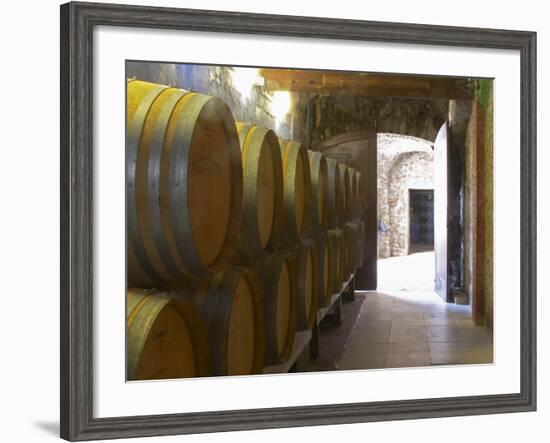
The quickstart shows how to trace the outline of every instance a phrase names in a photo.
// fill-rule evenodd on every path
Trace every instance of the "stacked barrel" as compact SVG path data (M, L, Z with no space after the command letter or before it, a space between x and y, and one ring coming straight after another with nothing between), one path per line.
M361 264L363 229L360 219L359 173L343 164L312 151L299 142L279 139L272 130L250 123L235 122L229 109L221 99L171 87L129 79L127 87L127 281L127 377L131 380L262 373L265 367L285 363L290 357L297 331L310 330L316 325L319 308L326 306Z

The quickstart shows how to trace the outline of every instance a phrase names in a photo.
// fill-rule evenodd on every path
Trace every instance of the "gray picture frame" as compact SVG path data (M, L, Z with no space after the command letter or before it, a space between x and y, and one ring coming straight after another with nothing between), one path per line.
M536 410L536 33L531 32L303 17L89 3L69 3L61 6L61 157L61 211L61 304L61 374L61 437L70 441L303 426L529 411ZM510 49L519 51L521 60L521 215L521 353L521 388L519 393L493 395L292 407L262 409L100 418L93 418L93 183L93 101L92 80L93 28L100 25L113 26L223 32L283 36L439 45L476 48Z

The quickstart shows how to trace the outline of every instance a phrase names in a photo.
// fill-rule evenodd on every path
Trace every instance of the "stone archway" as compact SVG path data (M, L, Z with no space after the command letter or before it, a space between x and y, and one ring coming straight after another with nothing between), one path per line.
M389 236L390 255L395 256L407 255L409 251L410 237L409 239L410 227L410 218L409 191L412 189L429 189L433 190L434 186L433 175L433 152L427 152L415 151L401 154L398 159L394 162L389 174L388 189L388 199L390 227Z
M434 142L440 126L448 119L449 111L449 100L434 98L373 97L338 95L314 95L304 94L296 97L294 113L294 120L295 138L304 142L314 148L319 145L333 144L338 138L347 136L357 132L372 129L379 133L391 133L420 138Z
M433 146L431 142L419 138L395 134L379 133L377 142L378 148L378 221L379 225L378 246L378 256L382 258L407 254L409 245L408 229L409 225L408 213L409 209L408 189L433 189Z

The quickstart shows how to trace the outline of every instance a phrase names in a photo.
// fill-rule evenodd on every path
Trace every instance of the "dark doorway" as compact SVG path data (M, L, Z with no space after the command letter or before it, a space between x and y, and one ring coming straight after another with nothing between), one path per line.
M428 251L433 250L434 246L434 199L433 190L419 190L409 189L409 224L410 228L409 243L409 253Z

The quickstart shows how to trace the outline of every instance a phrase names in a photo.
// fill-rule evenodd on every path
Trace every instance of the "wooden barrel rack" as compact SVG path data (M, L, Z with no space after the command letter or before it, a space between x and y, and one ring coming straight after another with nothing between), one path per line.
M308 150L306 145L297 141L280 139L274 130L251 123L236 122L228 106L219 98L158 84L131 79L127 83L126 197L127 205L127 380L283 373L296 369L296 365L319 352L319 322L332 318L335 326L341 325L341 300L353 300L355 274L362 263L366 238L362 215L360 173L342 159L329 158L325 153Z

